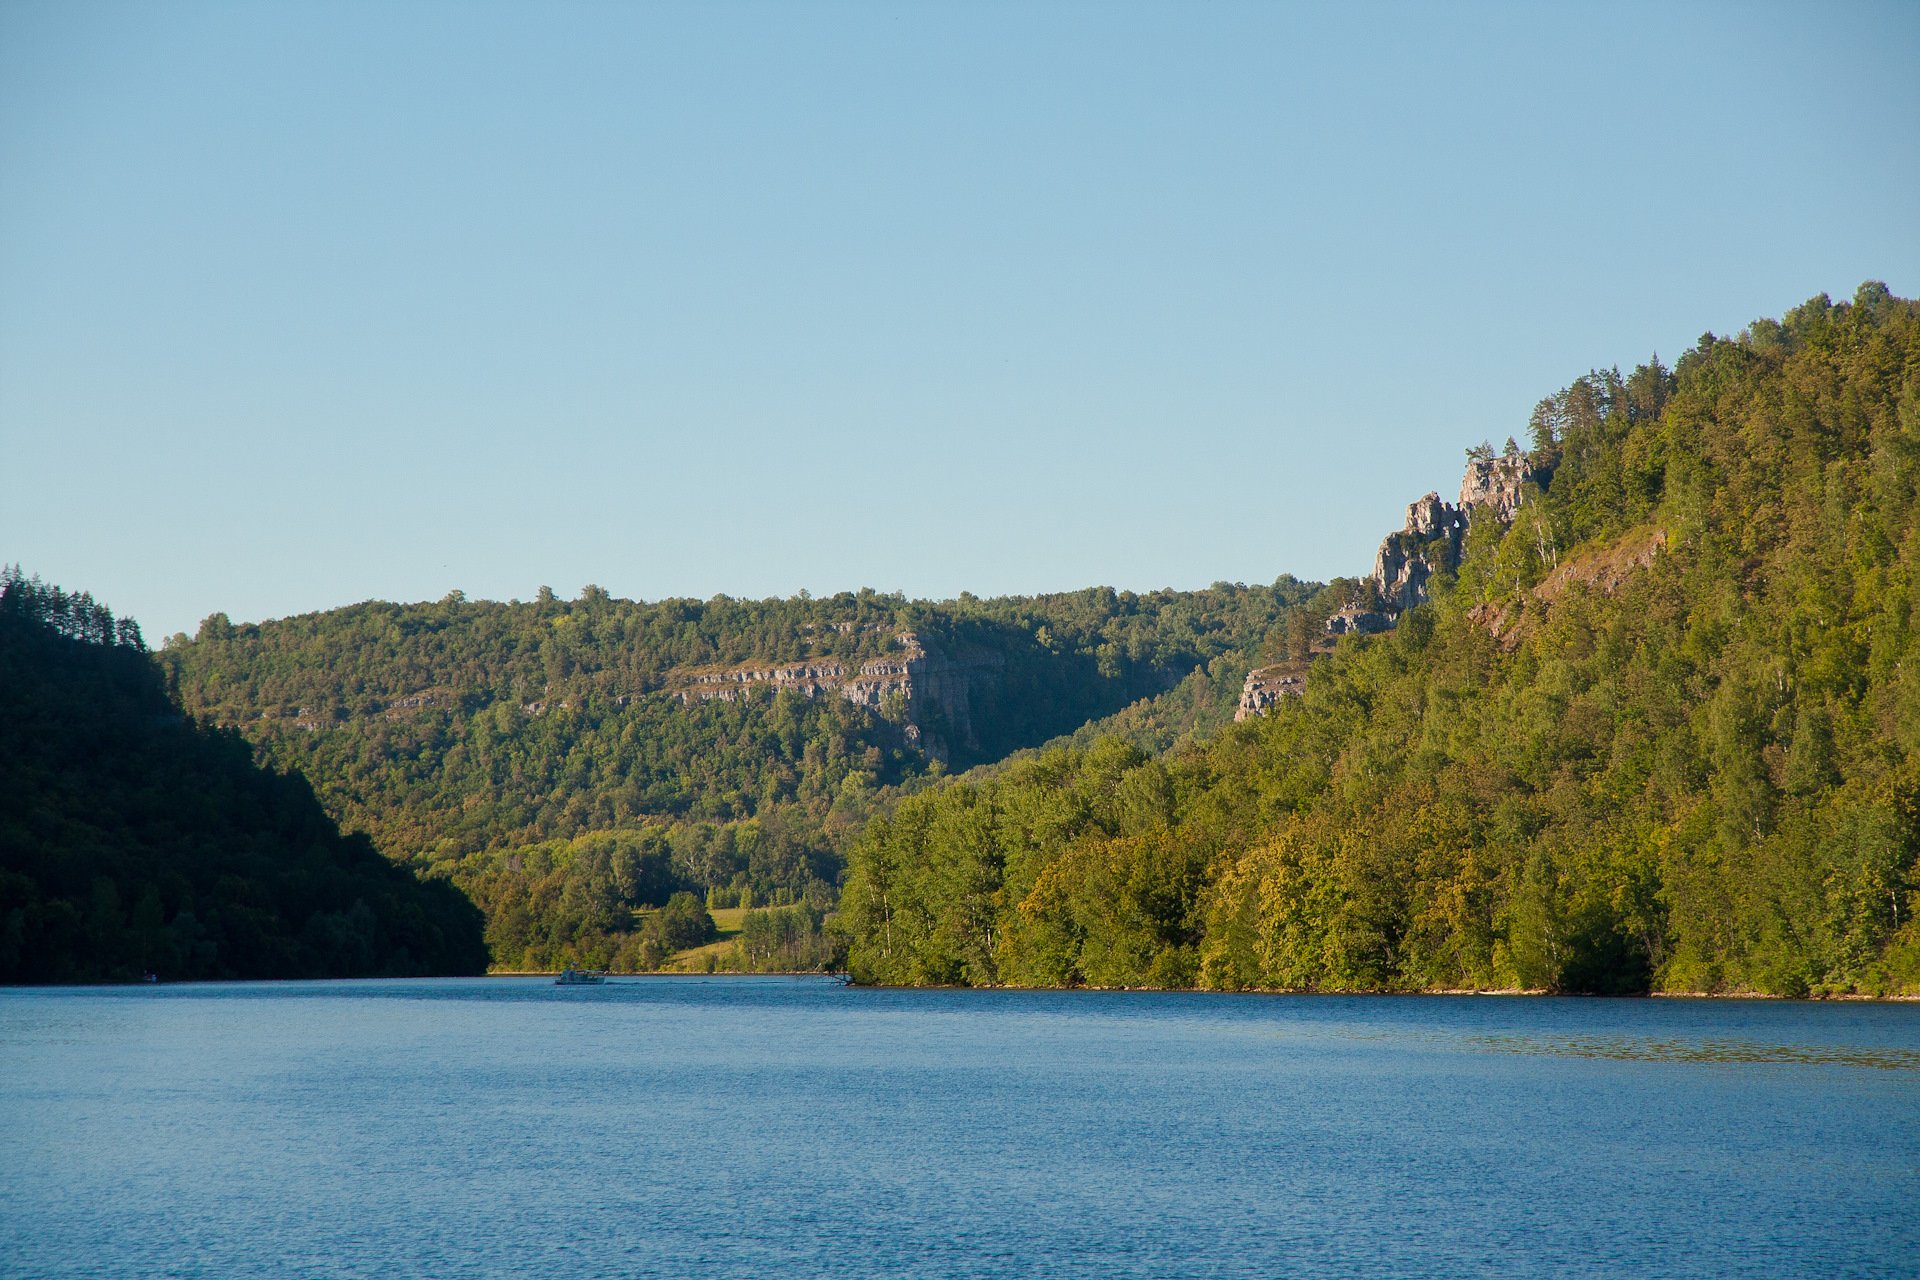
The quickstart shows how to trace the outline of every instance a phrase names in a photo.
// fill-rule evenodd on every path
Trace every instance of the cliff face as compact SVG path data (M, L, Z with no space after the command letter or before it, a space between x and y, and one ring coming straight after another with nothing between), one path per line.
M1299 696L1304 692L1305 672L1308 663L1303 661L1279 664L1254 670L1247 676L1234 718L1238 721L1263 713L1286 698Z
M733 700L752 688L790 689L807 697L836 696L876 712L897 707L906 739L924 749L928 755L946 761L954 747L971 748L977 745L969 696L971 685L997 671L1003 661L993 653L952 654L929 646L914 632L903 632L894 637L894 651L854 666L836 660L771 666L758 665L691 674L684 687L672 690L683 703ZM937 717L940 732L928 732Z
M1501 456L1470 459L1464 472L1458 506L1446 503L1433 491L1409 506L1404 528L1385 537L1377 554L1370 582L1372 599L1355 604L1362 611L1383 615L1389 627L1400 613L1428 600L1427 583L1434 574L1453 571L1459 564L1462 541L1473 509L1489 510L1502 523L1510 523L1523 500L1527 484L1544 485L1549 475L1535 466L1528 455L1515 451ZM1337 628L1330 618L1329 628L1335 635L1345 630L1379 630L1385 627L1357 625L1350 618Z
M1444 503L1434 491L1408 506L1404 529L1385 537L1377 554L1372 579L1375 597L1382 611L1390 615L1418 605L1427 598L1427 582L1434 573L1457 567L1461 542L1466 526L1466 511Z
M1527 484L1543 486L1550 477L1525 454L1515 451L1500 456L1469 459L1462 481L1458 506L1445 502L1436 490L1409 505L1403 527L1382 539L1371 573L1356 598L1329 616L1324 627L1329 638L1352 634L1374 634L1394 628L1400 614L1428 600L1431 578L1457 569L1470 516L1475 508L1489 511L1503 523L1509 523L1524 500ZM1284 698L1304 692L1305 661L1256 669L1247 676L1235 719L1260 714Z
M1510 522L1523 499L1524 485L1544 478L1533 466L1527 454L1514 451L1495 457L1470 459L1463 477L1459 503L1461 511L1483 506L1490 509L1504 522Z

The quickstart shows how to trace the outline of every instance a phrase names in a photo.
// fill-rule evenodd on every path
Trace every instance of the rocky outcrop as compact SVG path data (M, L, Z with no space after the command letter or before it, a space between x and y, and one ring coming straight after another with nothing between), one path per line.
M1340 636L1376 634L1394 628L1400 614L1427 601L1432 577L1458 569L1470 514L1477 509L1489 510L1500 521L1510 523L1525 497L1527 484L1543 485L1548 478L1527 455L1511 448L1505 455L1471 457L1464 473L1457 507L1432 491L1408 506L1403 529L1387 535L1380 545L1370 576L1362 581L1354 599L1325 620L1326 640L1317 643L1309 661ZM1236 720L1259 714L1304 689L1305 663L1258 669L1248 675L1236 714ZM1480 621L1491 629L1508 626L1504 612L1497 618L1490 614Z
M1509 451L1503 455L1470 459L1462 481L1459 506L1462 511L1478 507L1491 509L1502 522L1510 522L1524 498L1524 485L1541 481L1544 477L1534 466L1529 456L1512 448L1510 443Z
M1431 492L1408 507L1404 529L1385 537L1377 553L1372 577L1373 593L1383 612L1394 615L1427 600L1427 581L1437 572L1450 571L1457 566L1466 523L1465 513L1441 500L1437 492Z
M1350 634L1372 634L1391 629L1395 620L1393 615L1383 610L1365 609L1355 606L1347 606L1330 615L1326 623L1327 634L1335 636Z
M1464 530L1464 521L1461 510L1450 506L1441 500L1437 492L1431 492L1409 506L1403 532L1427 539L1442 534L1456 534Z
M753 665L686 675L686 686L673 691L684 704L699 701L732 701L745 691L759 687L791 690L809 698L833 693L864 707L879 709L891 693L911 699L915 667L925 665L926 653L913 633L903 633L894 639L899 651L855 665L837 659L777 665Z
M946 758L950 746L976 746L968 692L974 680L998 668L1002 661L994 654L951 655L925 646L917 634L905 631L894 637L894 651L855 665L833 659L778 665L756 665L690 674L682 687L669 690L683 702L732 701L754 688L789 689L806 697L838 696L874 712L897 709L905 737L938 758ZM942 730L954 740L951 744L922 734L931 711L938 710Z
M1460 505L1454 507L1433 491L1409 506L1402 530L1387 535L1379 548L1365 597L1328 619L1328 634L1366 633L1390 628L1399 614L1428 600L1430 578L1457 568L1470 513L1475 509L1487 509L1503 522L1510 522L1524 498L1526 485L1542 483L1546 478L1525 454L1513 450L1502 456L1470 458L1462 481Z
M1247 675L1234 717L1237 722L1265 712L1285 699L1299 696L1304 692L1306 662L1296 663L1285 663L1257 669Z

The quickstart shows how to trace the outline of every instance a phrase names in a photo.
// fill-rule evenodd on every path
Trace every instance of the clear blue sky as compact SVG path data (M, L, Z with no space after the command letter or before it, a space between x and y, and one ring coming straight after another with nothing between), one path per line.
M218 609L247 621L376 598L519 597L596 582L623 597L820 594L865 585L930 597L1362 572L1410 499L1456 488L1464 446L1523 432L1533 403L1593 366L1629 365L1872 277L1920 293L1920 4L1657 5L95 3L10 1L0 7L0 559L97 595L160 638Z

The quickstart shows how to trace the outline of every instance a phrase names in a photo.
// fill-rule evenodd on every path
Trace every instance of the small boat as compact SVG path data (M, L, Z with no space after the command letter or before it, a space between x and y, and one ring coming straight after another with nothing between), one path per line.
M605 984L607 971L575 969L570 967L564 969L554 981L554 985L596 985Z

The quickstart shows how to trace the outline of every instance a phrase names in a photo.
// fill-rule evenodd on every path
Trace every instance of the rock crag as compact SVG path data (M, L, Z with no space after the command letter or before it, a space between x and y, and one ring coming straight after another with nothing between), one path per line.
M1386 535L1376 556L1373 573L1366 581L1366 596L1328 618L1328 634L1365 633L1391 628L1400 613L1429 599L1428 583L1435 574L1451 572L1458 567L1464 538L1472 511L1486 510L1503 523L1510 523L1524 500L1528 484L1541 485L1549 478L1527 455L1511 448L1505 455L1470 458L1462 480L1459 505L1448 504L1434 491L1409 505L1403 529Z
M1300 696L1304 692L1307 661L1278 664L1254 670L1247 676L1234 718L1237 722L1263 713L1287 698Z
M1258 668L1247 675L1235 719L1261 714L1286 698L1304 691L1306 665L1331 649L1331 642L1341 636L1375 634L1392 629L1402 613L1427 601L1432 577L1457 570L1472 511L1484 510L1508 524L1524 501L1528 485L1544 486L1550 476L1512 444L1504 455L1470 457L1463 476L1458 505L1449 504L1433 491L1408 506L1403 528L1387 535L1379 547L1370 576L1362 580L1354 598L1327 618L1323 637L1303 661Z
M1461 486L1459 509L1488 508L1503 522L1510 522L1524 499L1524 486L1543 478L1533 465L1529 457L1510 445L1509 451L1499 456L1469 459Z
M789 689L806 697L837 696L872 711L897 717L905 737L937 758L946 759L952 746L976 747L968 692L973 681L1001 665L995 654L953 655L928 647L915 632L902 632L894 637L894 651L855 665L829 660L690 673L681 687L667 690L683 702L730 701L755 688ZM935 711L940 721L941 736L924 733Z
M1409 506L1403 530L1387 535L1377 552L1372 578L1374 594L1382 612L1391 616L1427 600L1427 583L1434 573L1456 568L1467 519L1464 511L1442 501L1437 492L1431 492Z

